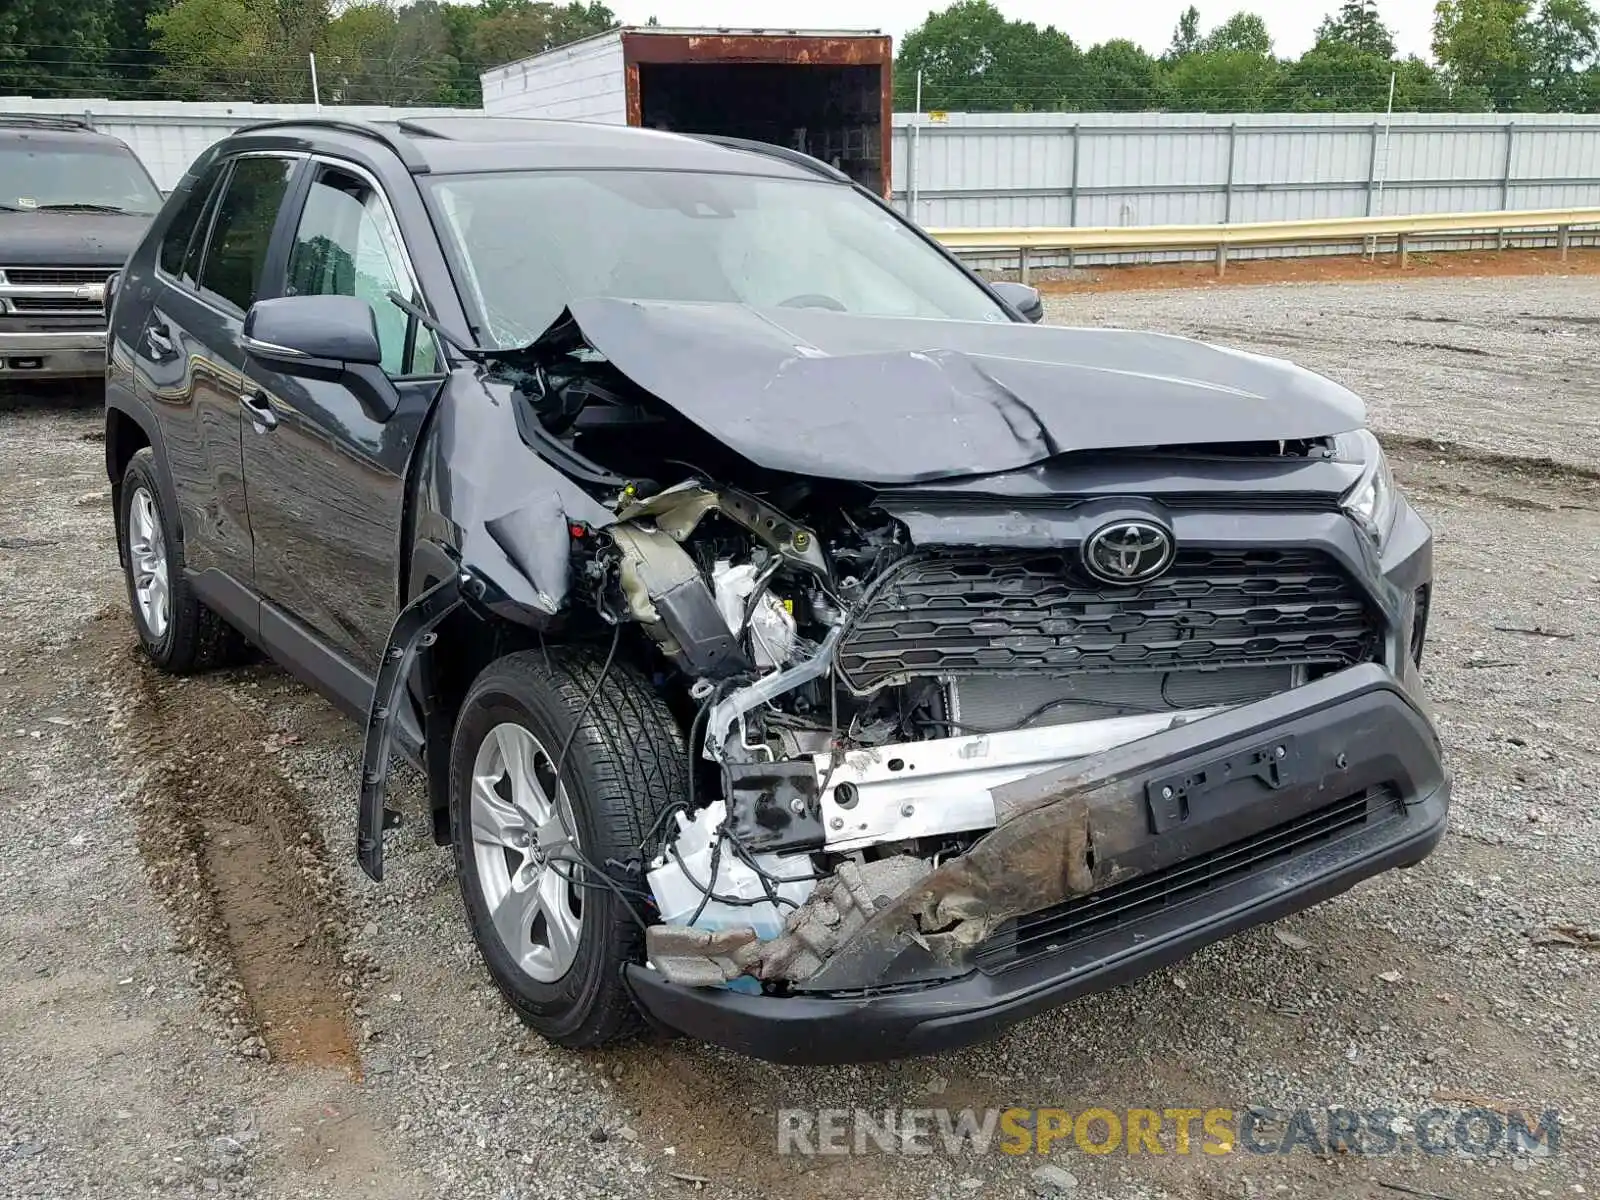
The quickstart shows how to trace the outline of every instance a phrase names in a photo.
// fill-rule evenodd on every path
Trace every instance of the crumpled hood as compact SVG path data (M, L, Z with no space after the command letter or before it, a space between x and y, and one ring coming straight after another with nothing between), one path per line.
M1173 336L1130 331L860 316L815 309L757 309L739 305L590 299L573 302L569 311L588 343L627 377L741 455L762 467L805 475L888 484L1015 470L1072 451L1165 445L1303 439L1351 431L1365 425L1365 407L1353 392L1292 364Z
M35 211L31 212L0 211L0 269L9 266L49 267L106 267L108 272L120 268L133 252L153 217L140 214Z

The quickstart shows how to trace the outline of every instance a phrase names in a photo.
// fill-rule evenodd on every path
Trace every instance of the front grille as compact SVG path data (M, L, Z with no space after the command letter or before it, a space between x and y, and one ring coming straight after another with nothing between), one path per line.
M103 311L103 301L99 299L58 297L11 297L8 302L13 310L18 313L98 313Z
M1352 832L1396 818L1402 811L1394 789L1380 787L1346 798L1222 848L1114 886L1005 923L975 952L975 964L986 973L1003 971L1139 922Z
M114 268L101 267L79 268L0 267L0 274L11 284L30 286L72 286L105 283L114 272Z
M896 565L846 631L837 654L840 670L851 685L862 692L897 678L1017 673L1144 672L1278 665L1341 667L1372 660L1379 645L1379 629L1365 600L1348 575L1322 552L1301 550L1190 550L1182 550L1168 573L1147 584L1120 588L1094 582L1082 573L1075 556L1056 551L1020 553L959 552L919 554Z

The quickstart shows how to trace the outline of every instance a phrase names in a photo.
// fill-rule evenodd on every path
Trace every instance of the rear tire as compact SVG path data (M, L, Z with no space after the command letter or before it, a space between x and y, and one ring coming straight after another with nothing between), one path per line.
M163 672L185 675L243 661L250 653L244 637L196 597L185 574L182 544L175 515L167 507L159 479L159 468L152 450L144 446L129 461L118 492L117 525L131 612L140 643L152 663Z
M623 964L643 961L643 902L630 897L634 917L620 895L592 879L598 868L630 894L647 888L641 875L631 876L618 865L642 858L641 846L662 810L685 794L687 765L684 739L666 704L635 668L616 661L602 682L603 655L585 646L511 654L491 664L476 679L461 706L452 742L449 802L451 837L469 927L492 978L518 1016L541 1036L568 1048L593 1047L637 1032L641 1021L622 979ZM577 721L560 775L564 805L555 794L553 763ZM573 865L562 839L571 838L590 867ZM588 887L566 882L561 876L589 880Z

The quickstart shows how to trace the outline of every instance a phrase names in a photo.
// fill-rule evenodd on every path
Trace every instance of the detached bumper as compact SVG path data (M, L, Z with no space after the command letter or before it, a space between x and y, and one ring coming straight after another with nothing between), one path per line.
M102 329L35 332L0 332L0 377L12 381L23 378L40 378L99 377L105 375L107 335Z
M989 1038L1024 1018L1077 997L1125 983L1223 937L1310 906L1380 872L1419 863L1440 842L1447 826L1449 787L1434 729L1398 679L1380 666L1366 666L1139 741L1016 785L1021 811L973 849L1012 827L1018 872L1040 887L1040 847L1071 822L1087 821L1095 851L1090 889L1066 882L1066 865L1042 885L1057 892L1045 906L1003 926L938 982L775 996L672 985L647 966L629 966L626 978L640 1007L657 1025L763 1059L796 1063L858 1062L933 1053Z

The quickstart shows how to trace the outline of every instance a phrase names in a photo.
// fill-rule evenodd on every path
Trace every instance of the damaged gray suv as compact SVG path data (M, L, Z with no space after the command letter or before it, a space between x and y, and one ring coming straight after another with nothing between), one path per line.
M526 1023L562 1046L595 1046L649 1023L777 1061L850 1061L923 1053L963 1044L1425 857L1444 835L1450 788L1419 677L1432 571L1430 531L1397 490L1355 395L1291 364L1152 333L1044 327L1033 289L984 282L876 198L816 161L769 146L579 124L461 118L372 125L328 120L259 126L232 136L196 161L119 279L112 301L106 451L134 625L155 665L187 673L260 649L365 724L354 843L365 872L382 880L391 761L408 761L426 777L431 835L454 850L467 919L491 976Z

